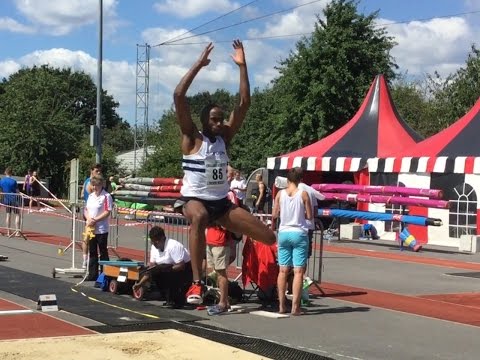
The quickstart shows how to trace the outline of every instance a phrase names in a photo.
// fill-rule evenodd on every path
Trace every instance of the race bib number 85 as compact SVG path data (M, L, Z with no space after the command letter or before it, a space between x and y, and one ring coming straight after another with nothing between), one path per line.
M207 186L213 186L224 185L226 182L226 172L227 164L224 162L216 160L210 160L206 162L206 174Z

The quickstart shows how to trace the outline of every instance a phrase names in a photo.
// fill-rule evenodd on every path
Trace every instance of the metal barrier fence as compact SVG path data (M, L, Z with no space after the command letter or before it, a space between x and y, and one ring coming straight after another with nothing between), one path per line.
M5 209L5 220L0 227L2 235L6 232L6 235L9 237L17 236L22 237L26 240L26 238L23 232L23 217L25 209L25 201L27 201L22 194L16 193L0 193L0 201L1 207Z
M72 205L72 213L71 242L64 250L65 251L72 246L74 242L80 245L83 241L85 230L86 224L84 215L85 209L85 205ZM115 253L115 251L118 247L119 239L119 221L117 209L114 203L113 209L110 216L109 222L108 243L107 247Z
M188 250L189 246L189 226L185 217L179 214L156 212L147 215L144 227L145 238L144 259L146 264L149 260L149 255L150 245L148 239L148 233L152 226L158 225L164 228L166 236L181 242ZM6 209L5 213L9 215L10 219L10 223L5 226L0 226L0 233L5 230L9 236L19 235L26 239L23 233L23 217L26 210L25 205L29 199L20 194L14 194L0 193L0 206ZM83 240L85 229L85 224L84 215L85 205L71 205L72 214L58 214L58 217L71 224L67 227L70 229L70 244L63 249L64 252L74 245L80 248ZM321 276L323 268L323 229L319 221L316 229L313 234L313 252L307 263L306 274L318 285L321 281ZM120 224L117 206L115 204L110 219L108 242L108 248L115 253L119 245L119 228ZM232 265L241 271L243 263L243 253L244 241L239 241L236 245L236 259ZM253 214L269 227L272 223L272 214ZM18 215L18 225L15 223L16 217L11 215Z
M146 219L145 236L145 255L144 262L148 264L150 248L148 239L150 229L154 226L159 226L164 229L166 237L174 239L180 242L185 248L189 249L189 228L187 219L183 215L174 213L155 212L154 214L149 214Z
M144 260L146 264L149 260L150 245L148 239L148 234L152 226L160 226L164 228L166 237L174 239L180 242L188 249L189 247L189 229L187 220L183 215L170 213L156 213L147 215L145 230L145 255ZM312 254L307 263L305 275L311 278L317 286L321 283L321 277L323 269L323 227L321 222L316 222L316 228L313 233ZM236 245L236 259L232 265L238 269L242 269L243 261L243 251L244 241L239 241ZM272 214L253 214L269 227L272 223Z

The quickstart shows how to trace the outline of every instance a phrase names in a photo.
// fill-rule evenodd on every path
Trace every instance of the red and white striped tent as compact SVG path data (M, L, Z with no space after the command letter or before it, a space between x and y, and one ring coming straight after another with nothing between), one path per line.
M452 201L450 210L419 208L410 209L412 214L422 215L441 218L444 226L436 228L413 227L412 234L421 240L427 240L432 244L458 247L460 242L460 236L465 234L476 235L480 234L480 201L476 201L480 194L480 146L478 146L478 139L480 132L480 97L471 109L462 117L450 126L437 134L411 147L406 148L399 152L392 152L390 156L368 159L368 167L371 181L376 185L386 185L394 183L401 183L408 187L416 187L438 189L443 190L444 199Z
M393 103L388 86L383 75L377 75L374 80L360 108L353 118L342 127L330 135L310 145L287 154L267 159L267 170L284 170L299 166L308 171L337 172L357 172L367 167L367 159L387 156L413 146L422 139L399 115Z

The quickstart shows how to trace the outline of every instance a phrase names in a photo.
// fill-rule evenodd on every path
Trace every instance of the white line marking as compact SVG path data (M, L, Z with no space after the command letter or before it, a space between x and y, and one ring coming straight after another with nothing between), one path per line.
M33 313L33 310L25 309L17 310L0 310L0 316L3 315L11 315L20 314L29 313Z

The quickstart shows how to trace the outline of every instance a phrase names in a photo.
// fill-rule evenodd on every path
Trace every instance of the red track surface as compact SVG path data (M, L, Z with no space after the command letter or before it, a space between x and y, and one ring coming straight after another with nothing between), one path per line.
M43 313L36 312L7 315L1 315L1 311L14 310L28 310L28 309L12 302L0 298L0 340L21 339L29 338L50 337L81 335L94 334L95 332L85 328L63 321Z
M398 261L437 266L455 268L460 269L480 271L480 263L474 263L457 261L437 258L425 257L410 255L408 254L408 250L402 253L389 253L378 251L365 250L359 249L336 246L328 245L324 245L324 251L338 253L385 259Z
M425 296L419 296L419 297L403 295L363 288L358 288L339 284L327 283L322 283L321 288L325 295L324 296L361 304L423 316L476 326L480 326L480 294L475 294L477 298L473 298L468 294L456 294ZM312 293L320 295L320 291L314 287L310 287ZM444 299L451 299L452 295L459 302L447 301ZM462 302L469 303L469 306L461 305ZM470 298L470 301L463 299Z

